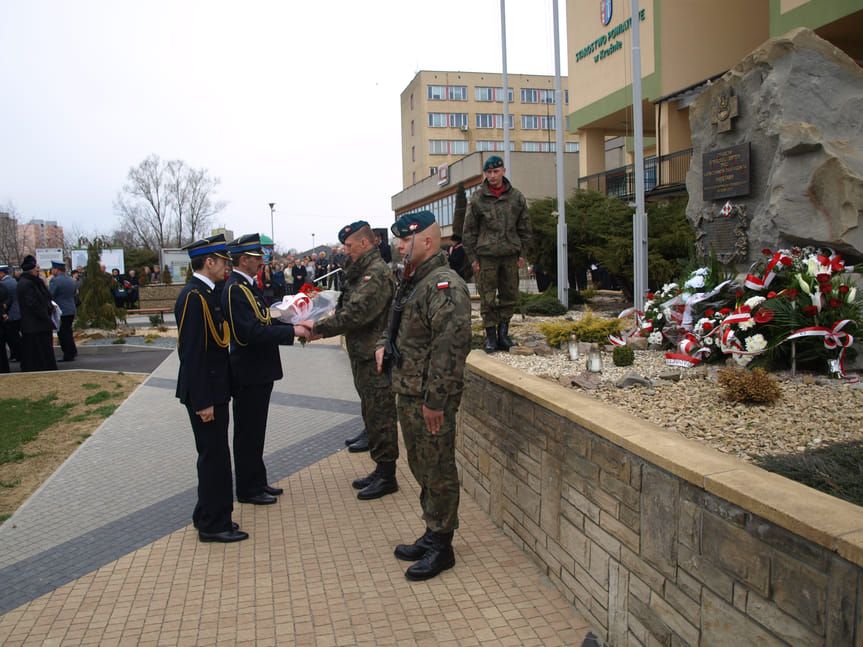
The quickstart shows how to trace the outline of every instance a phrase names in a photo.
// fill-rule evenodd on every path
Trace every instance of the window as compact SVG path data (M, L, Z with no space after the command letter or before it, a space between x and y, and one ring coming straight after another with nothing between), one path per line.
M447 127L447 117L446 113L428 113L428 126L432 128L442 128Z
M476 125L477 128L503 128L504 121L502 114L488 114L478 113L475 115ZM509 126L512 130L514 126L514 116L509 114Z
M522 147L522 151L527 152L556 152L556 142L523 142Z
M475 88L475 100L483 102L503 102L503 88L483 87L479 86ZM508 88L508 99L511 103L513 100L513 88Z
M411 153L412 161L416 161L415 148L415 146L412 146L411 149Z
M433 167L429 167L429 176L433 176L437 175L437 171L438 167L436 166L431 166Z
M476 147L476 151L495 151L500 152L505 151L504 141L480 140L475 143ZM515 151L515 143L510 140L510 150Z
M430 85L427 86L428 100L442 100L467 101L467 86L452 86Z
M429 140L429 154L434 155L466 155L468 152L468 142L464 140Z
M412 93L410 96L410 109L413 110L414 110L414 96Z
M415 134L415 124L414 120L411 120L410 127L410 132L411 136L414 136Z
M448 115L449 119L449 126L456 128L467 128L468 124L468 113L451 113Z
M579 142L565 142L565 153L575 153L579 152Z
M552 130L555 128L555 116L549 116L527 115L522 115L521 124L522 129L531 130L535 129Z
M569 92L568 90L564 90L564 102L567 104L569 104Z
M555 91L547 89L539 89L521 88L521 103L530 103L553 104L555 103Z

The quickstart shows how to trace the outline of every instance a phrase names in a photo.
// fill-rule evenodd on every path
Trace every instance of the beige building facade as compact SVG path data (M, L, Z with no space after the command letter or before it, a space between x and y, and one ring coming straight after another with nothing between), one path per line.
M718 2L687 0L641 0L638 17L641 58L643 128L646 158L652 158L651 164L645 163L646 187L649 191L676 184L681 187L688 163L687 151L691 151L688 106L706 84L724 73L769 38L781 35L796 27L809 27L857 60L863 60L863 0L725 0ZM632 12L630 0L583 1L567 0L568 75L571 92L567 122L570 134L577 134L580 145L580 185L625 195L617 183L625 171L607 166L608 143L614 138L624 138L626 164L632 163L633 120L632 101Z
M476 152L504 155L504 116L502 74L449 71L419 71L401 95L401 117L403 189L436 174L438 168ZM545 153L556 151L556 124L555 81L554 76L508 74L510 152ZM578 151L577 135L568 133L565 137L565 152L574 153ZM562 82L564 116L569 112L569 95L565 77Z
M29 254L35 254L35 249L56 248L64 248L64 238L63 227L58 225L56 221L48 221L35 219L26 224L17 226L19 257Z

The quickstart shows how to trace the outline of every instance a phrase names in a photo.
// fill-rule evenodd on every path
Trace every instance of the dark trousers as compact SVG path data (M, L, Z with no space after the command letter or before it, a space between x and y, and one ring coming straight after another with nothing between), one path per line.
M12 321L8 320L3 324L5 337L5 342L9 347L9 358L19 361L21 360L21 345L20 324L20 320Z
M214 533L231 530L231 517L233 506L233 489L230 454L228 437L229 415L228 403L214 406L214 420L206 423L187 404L187 410L193 430L197 452L198 500L193 513L193 520L200 531Z
M64 361L74 359L77 354L77 350L74 339L73 332L73 324L75 315L62 315L61 320L60 327L57 334L60 347L61 347Z
M9 373L10 369L9 360L7 355L5 338L6 334L6 326L4 322L0 322L0 373Z
M53 349L53 331L43 331L45 332L27 333L22 334L21 353L21 372L52 370L57 370L56 360Z
M243 498L261 494L268 483L263 457L269 402L274 382L269 383L240 386L235 387L233 399L234 434L233 441L234 461L236 477L236 492L238 497Z

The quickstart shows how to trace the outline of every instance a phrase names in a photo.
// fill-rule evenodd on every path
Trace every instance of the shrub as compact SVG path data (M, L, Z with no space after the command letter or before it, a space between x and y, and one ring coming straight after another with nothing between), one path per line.
M632 348L628 346L615 346L612 355L613 362L615 366L631 366L634 362L635 354Z
M540 330L546 338L548 344L553 347L560 347L560 343L564 340L568 340L571 334L575 334L580 342L588 342L605 343L610 335L619 333L624 322L620 319L605 319L594 314L592 310L586 308L584 317L576 322L564 320L551 322L544 322L539 325Z
M162 315L158 314L152 314L149 316L149 320L152 327L156 327L162 325Z
M559 316L566 313L567 309L550 290L539 294L521 293L518 309L521 314L537 316Z
M749 372L728 367L719 371L718 377L719 383L723 389L723 396L727 401L743 403L763 403L772 404L780 398L781 394L778 384L774 378L760 368L756 368Z

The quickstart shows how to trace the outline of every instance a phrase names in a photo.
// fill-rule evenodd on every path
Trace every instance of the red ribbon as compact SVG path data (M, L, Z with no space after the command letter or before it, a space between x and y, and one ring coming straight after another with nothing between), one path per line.
M820 326L807 327L799 330L785 338L782 342L810 336L820 336L824 337L824 346L830 350L837 348L841 348L839 355L838 367L838 372L841 377L846 377L844 365L844 360L846 351L854 342L853 336L847 333L842 330L846 325L854 322L849 319L843 319L835 324L832 328Z

